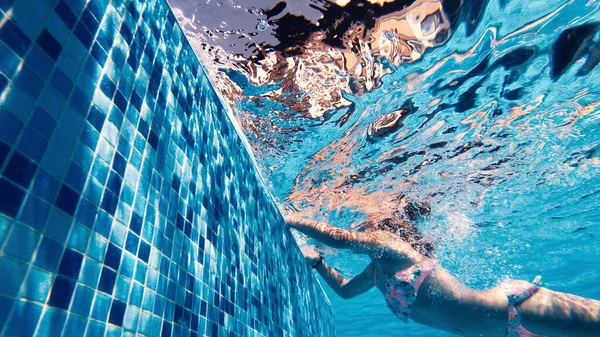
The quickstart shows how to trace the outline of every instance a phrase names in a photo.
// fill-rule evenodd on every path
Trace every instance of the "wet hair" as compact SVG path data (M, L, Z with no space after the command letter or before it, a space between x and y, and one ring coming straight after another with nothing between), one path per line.
M414 249L426 257L432 258L434 251L434 244L428 239L410 222L402 219L394 218L387 218L375 222L373 221L365 221L357 226L359 231L377 231L377 230L389 232L398 235L403 240L409 243L412 247Z

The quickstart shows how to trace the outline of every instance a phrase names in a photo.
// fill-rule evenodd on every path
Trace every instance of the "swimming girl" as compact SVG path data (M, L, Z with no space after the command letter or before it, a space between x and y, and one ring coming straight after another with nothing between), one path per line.
M345 230L323 223L289 215L285 220L291 227L328 246L339 249L348 249L355 253L368 255L372 261L361 273L349 280L344 279L338 272L327 264L314 248L303 251L307 261L323 278L330 287L342 298L351 298L361 294L376 286L384 296L389 309L405 323L409 320L464 336L516 337L567 336L600 336L600 301L580 297L543 288L539 276L532 282L517 280L505 280L497 287L486 290L471 289L449 274L436 260L433 254L434 246L407 220L395 217L361 224L363 231Z

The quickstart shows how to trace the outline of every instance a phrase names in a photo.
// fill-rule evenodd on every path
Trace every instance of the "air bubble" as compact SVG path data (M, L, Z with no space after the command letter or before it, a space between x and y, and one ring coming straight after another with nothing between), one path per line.
M263 19L257 24L256 29L259 31L265 31L269 26L268 21Z
M223 20L220 24L220 28L224 28L223 29L227 27L227 23L224 21Z

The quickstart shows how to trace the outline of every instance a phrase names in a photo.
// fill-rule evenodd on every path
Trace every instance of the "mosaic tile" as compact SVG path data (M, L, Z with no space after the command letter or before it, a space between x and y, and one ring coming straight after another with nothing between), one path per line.
M37 3L26 0L0 1L2 15L14 9L15 15L0 20L0 139L0 269L11 271L7 280L0 283L0 335L111 336L335 336L333 317L327 299L305 263L275 204L264 187L246 143L206 77L167 3L161 0L45 0Z

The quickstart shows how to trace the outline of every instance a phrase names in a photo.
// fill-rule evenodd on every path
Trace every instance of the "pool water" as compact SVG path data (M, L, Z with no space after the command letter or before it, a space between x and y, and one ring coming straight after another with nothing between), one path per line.
M278 45L273 40L283 35L284 16L293 14L307 22L319 21L318 10L331 14L337 6L317 1L310 7L302 1L277 13L275 4L254 3L234 6L171 1L199 56L211 71L210 75L234 110L252 145L263 175L284 212L296 212L346 228L370 215L394 211L394 198L401 194L431 203L431 216L419 224L420 229L438 243L436 253L443 266L467 285L477 288L492 287L505 277L529 280L540 274L546 287L600 300L600 82L600 2L584 0L566 1L529 1L491 0L465 4L449 1L404 1L408 7L390 13L368 12L382 19L362 38L349 37L350 46L326 41L316 27L311 38L297 40L292 54L289 37ZM448 336L452 334L397 321L376 289L352 300L342 300L326 288L335 312L338 336ZM424 5L437 5L442 10L429 9L429 18L423 20L411 43L403 43L393 27L406 24L411 9L425 11ZM327 261L349 277L365 268L368 259L337 251L327 251ZM346 31L362 29L359 18Z

